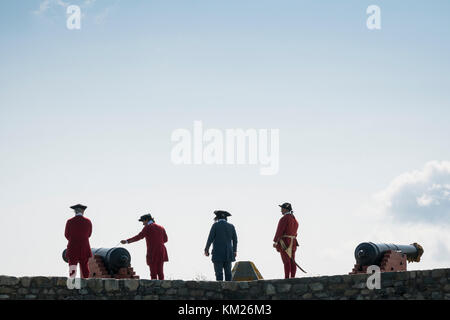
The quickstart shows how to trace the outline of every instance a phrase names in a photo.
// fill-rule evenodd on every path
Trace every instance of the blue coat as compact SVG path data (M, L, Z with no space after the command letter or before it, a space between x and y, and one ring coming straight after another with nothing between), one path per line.
M230 262L235 261L235 257L234 253L237 252L237 236L236 231L234 226L226 221L222 220L224 221L219 221L213 224L211 228L205 249L205 251L209 251L211 244L213 244L212 257L212 262Z

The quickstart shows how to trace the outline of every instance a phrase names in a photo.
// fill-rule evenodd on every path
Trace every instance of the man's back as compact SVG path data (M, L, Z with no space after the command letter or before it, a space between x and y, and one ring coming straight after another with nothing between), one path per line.
M207 247L213 244L212 257L212 261L235 261L234 252L237 252L237 237L235 227L231 224L226 221L222 220L217 222L212 226L210 234L208 238Z
M92 232L92 224L90 220L82 216L75 216L67 221L65 231L65 236L68 241L67 250L67 255L70 260L86 259L92 256L89 240Z
M75 240L84 240L88 239L91 235L92 231L92 224L89 219L82 216L75 216L67 221L66 225L65 236L69 242Z
M150 265L150 261L160 260L163 261L168 261L168 257L167 250L164 244L168 241L167 233L163 227L155 223L150 224L145 226L139 234L127 240L129 244L130 243L137 241L143 238L147 239L146 240L147 248L147 260Z
M168 238L165 229L161 226L155 223L151 223L153 224L147 226L146 229L146 241L154 245L164 245L168 240Z

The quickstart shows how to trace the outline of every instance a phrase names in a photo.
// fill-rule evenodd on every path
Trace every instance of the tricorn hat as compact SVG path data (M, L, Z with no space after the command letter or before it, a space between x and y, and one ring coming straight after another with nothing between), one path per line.
M142 215L138 221L142 221L141 222L148 220L153 220L153 218L151 214L144 214L146 215Z
M80 204L76 204L76 205L69 207L74 210L80 209L84 210L88 207Z
M281 204L283 205L279 205L279 207L292 211L292 207L291 204L286 202L286 203Z
M213 212L215 213L214 214L218 217L227 217L232 215L228 212L223 210L217 210Z

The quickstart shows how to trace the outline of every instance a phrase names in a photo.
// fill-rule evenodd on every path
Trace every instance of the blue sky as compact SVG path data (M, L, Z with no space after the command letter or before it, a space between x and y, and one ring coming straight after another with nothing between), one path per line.
M81 201L89 206L87 213L94 223L93 246L111 246L140 230L136 218L150 210L169 234L167 274L173 278L189 279L200 273L213 279L212 263L201 254L212 220L212 211L221 208L232 212L240 241L239 260L253 260L265 278L282 277L282 263L270 246L279 215L277 204L290 201L300 221L300 262L314 274L336 274L349 272L353 264L353 249L362 241L422 243L426 253L422 262L409 268L435 268L450 264L448 229L450 211L445 186L449 184L450 88L450 29L448 1L213 1L115 1L49 0L47 10L38 10L45 0L25 1L1 1L0 6L0 197L2 205L0 243L9 258L0 268L0 274L40 274L65 275L66 267L58 258L66 243L63 234L64 222L72 215L68 207ZM254 166L175 166L170 162L171 134L177 128L191 129L196 119L209 128L280 128L280 172L274 176L260 176ZM81 30L66 29L65 4L80 5L83 14ZM129 247L139 275L148 279L143 242ZM366 8L373 3L381 8L381 30L366 29ZM436 183L444 189L426 211L415 201ZM409 203L407 212L397 205L388 209L373 196L382 193L394 203ZM398 177L415 170L425 173L414 181ZM396 180L401 187L388 188Z

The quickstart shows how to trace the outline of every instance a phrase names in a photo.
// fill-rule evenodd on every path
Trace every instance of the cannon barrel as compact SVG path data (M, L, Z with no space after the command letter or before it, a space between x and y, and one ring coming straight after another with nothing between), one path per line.
M380 243L376 244L371 242L364 242L357 246L354 253L356 261L359 265L369 266L370 265L379 265L385 253L390 250L394 251L398 251L406 255L408 261L411 262L412 261L419 262L420 258L423 253L423 249L420 245L416 243L409 245L400 245Z
M131 261L131 257L129 252L125 248L119 247L112 248L91 248L93 256L97 255L102 258L105 266L109 273L113 274L117 272L120 268L125 268L130 266ZM62 257L65 262L68 262L66 255L66 249L62 252Z

